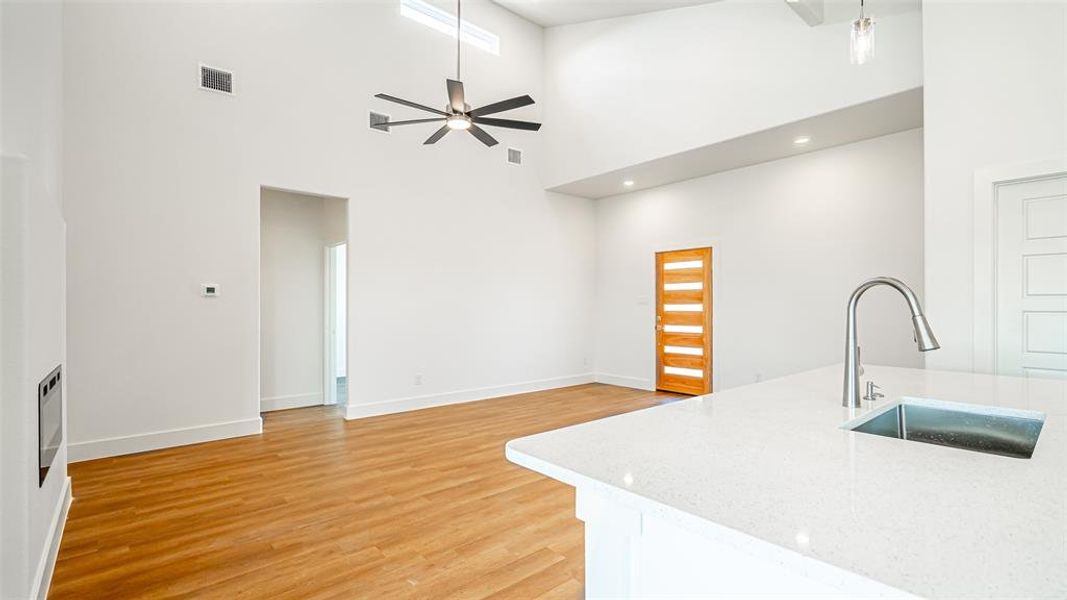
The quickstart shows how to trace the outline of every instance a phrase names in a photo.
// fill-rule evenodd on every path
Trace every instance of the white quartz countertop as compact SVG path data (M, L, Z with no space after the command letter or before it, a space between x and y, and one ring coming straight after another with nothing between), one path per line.
M856 411L841 407L842 366L833 366L513 440L505 451L511 461L571 485L613 494L620 501L686 523L709 523L746 544L773 547L775 553L805 556L912 594L927 597L1067 597L1067 382L872 366L867 365L865 379L876 380L888 397ZM898 401L904 396L1042 411L1046 420L1032 459L1019 459L841 430L846 421Z

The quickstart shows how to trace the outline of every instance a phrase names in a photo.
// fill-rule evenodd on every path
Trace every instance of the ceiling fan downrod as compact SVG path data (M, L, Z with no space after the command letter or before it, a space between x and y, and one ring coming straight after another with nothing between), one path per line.
M461 74L461 53L462 31L461 8L461 0L457 0L457 14L456 37L457 52L456 63L456 81L462 81Z

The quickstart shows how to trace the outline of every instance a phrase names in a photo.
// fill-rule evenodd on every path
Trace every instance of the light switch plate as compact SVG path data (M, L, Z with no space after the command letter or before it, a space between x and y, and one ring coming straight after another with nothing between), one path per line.
M219 288L217 284L205 283L201 285L201 295L204 297L215 297L219 296Z

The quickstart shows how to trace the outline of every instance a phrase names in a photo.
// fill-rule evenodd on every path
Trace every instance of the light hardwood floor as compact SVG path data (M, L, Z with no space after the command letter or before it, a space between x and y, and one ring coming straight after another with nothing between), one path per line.
M332 408L320 407L264 414L264 435L72 464L74 497L53 580L50 598L515 598L579 598L582 591L583 529L574 516L572 489L506 462L503 445L509 439L667 402L676 396L594 384L347 422Z

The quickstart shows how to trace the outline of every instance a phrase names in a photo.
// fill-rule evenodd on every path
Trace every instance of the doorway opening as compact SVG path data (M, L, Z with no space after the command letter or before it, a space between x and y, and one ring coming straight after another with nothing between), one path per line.
M712 392L712 247L656 252L656 389L692 395L700 395Z
M347 301L347 199L264 187L260 196L260 361L259 392L261 412L343 403L347 400Z

